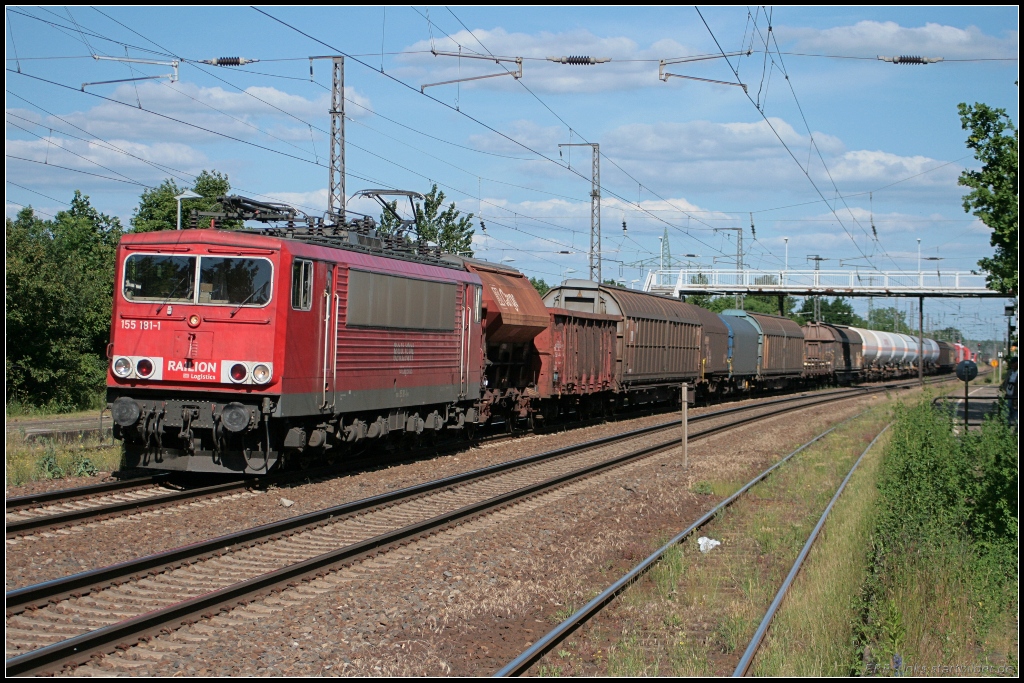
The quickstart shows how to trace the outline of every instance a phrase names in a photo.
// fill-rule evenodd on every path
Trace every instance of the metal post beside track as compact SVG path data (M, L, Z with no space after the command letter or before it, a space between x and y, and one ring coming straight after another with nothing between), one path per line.
M683 459L683 468L688 470L688 385L684 382L681 387L681 395L682 403L681 412L682 431L681 444Z

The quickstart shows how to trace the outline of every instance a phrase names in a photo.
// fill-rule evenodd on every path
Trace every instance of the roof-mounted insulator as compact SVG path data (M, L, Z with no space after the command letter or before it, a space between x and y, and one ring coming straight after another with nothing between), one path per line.
M612 58L595 58L587 56L564 56L547 57L547 60L558 63L572 65L593 65L612 61Z
M216 58L208 60L200 60L201 63L217 66L240 66L252 63L258 62L258 59L250 59L239 57L227 57L223 58Z
M906 55L892 56L893 57L879 55L877 60L898 64L917 64L919 65L935 63L943 61L942 57L934 58L910 55Z

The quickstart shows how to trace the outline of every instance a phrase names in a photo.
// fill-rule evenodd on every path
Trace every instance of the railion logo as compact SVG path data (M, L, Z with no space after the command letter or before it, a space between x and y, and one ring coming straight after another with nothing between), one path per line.
M498 286L491 285L491 288L496 300L500 307L506 308L513 308L519 313L519 308L518 303L512 294L503 292Z
M411 362L414 358L414 345L411 343L401 343L395 342L393 348L393 359L397 362Z
M188 362L187 364L181 361L168 360L167 365L167 370L175 372L186 372L213 373L217 373L217 363L204 361L196 362Z

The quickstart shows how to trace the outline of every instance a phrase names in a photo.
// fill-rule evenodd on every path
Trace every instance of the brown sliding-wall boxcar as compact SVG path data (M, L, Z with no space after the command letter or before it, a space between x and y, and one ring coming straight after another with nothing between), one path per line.
M835 372L837 356L841 358L841 345L836 338L834 330L831 326L821 323L810 322L804 325L802 329L804 336L804 376L811 382L827 382Z
M613 315L622 319L617 324L617 337L614 376L618 389L628 393L630 402L637 403L666 400L679 395L679 385L683 382L695 383L702 380L702 348L704 344L701 319L697 308L677 300L618 287L607 286L584 280L569 280L552 289L543 297L546 306L590 313Z
M722 315L747 319L758 331L758 368L754 381L762 388L781 388L787 386L792 380L801 378L804 370L804 338L800 327L796 322L784 317L732 309L724 311Z

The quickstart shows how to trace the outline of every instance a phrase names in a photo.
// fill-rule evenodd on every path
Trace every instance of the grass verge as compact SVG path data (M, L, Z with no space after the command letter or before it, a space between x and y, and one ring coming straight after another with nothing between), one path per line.
M72 443L66 443L49 440L27 442L19 431L7 432L5 455L5 482L7 487L18 486L29 482L42 480L93 476L101 472L117 471L121 466L123 455L121 444L110 445L101 443L97 437L86 437Z

